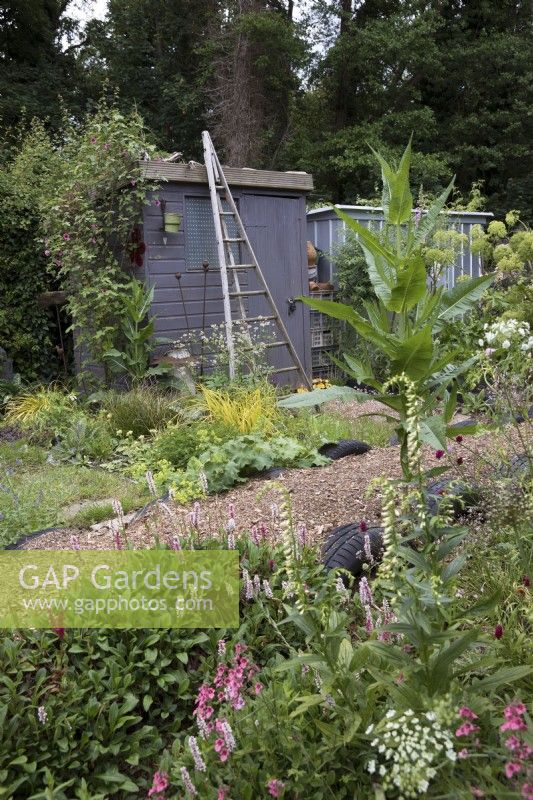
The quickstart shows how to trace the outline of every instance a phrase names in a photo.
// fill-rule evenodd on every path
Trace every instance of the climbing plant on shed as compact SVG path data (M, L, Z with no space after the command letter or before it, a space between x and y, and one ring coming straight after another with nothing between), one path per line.
M131 232L139 218L147 191L153 187L143 176L138 159L152 156L153 148L147 143L142 120L136 112L126 116L102 103L80 130L69 129L62 151L63 170L55 196L50 202L45 214L44 226L45 230L44 246L50 272L57 277L68 295L68 308L72 318L72 326L85 363L91 362L105 365L103 355L114 343L115 320L120 310L121 292L138 265L130 259Z

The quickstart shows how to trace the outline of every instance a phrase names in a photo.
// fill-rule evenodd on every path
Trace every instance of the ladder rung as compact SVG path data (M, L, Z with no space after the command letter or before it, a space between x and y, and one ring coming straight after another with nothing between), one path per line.
M229 270L239 270L246 269L255 268L256 264L236 264L232 265L228 265L225 267Z
M268 343L265 345L263 345L267 348L272 348L282 346L289 346L288 342L286 341L274 341L276 342Z
M267 295L267 290L244 290L246 291L233 292L229 292L230 298L241 297L253 296L262 295Z
M241 237L237 238L223 238L223 241L227 243L245 242L245 239Z
M224 215L224 216L228 215L235 216L235 212L231 211L219 211L219 215Z
M269 321L275 320L278 318L275 316L257 316L255 317L249 317L244 320L242 320L248 323L252 322Z
M272 374L276 374L288 372L293 371L299 371L299 368L296 366L290 366L292 367L288 367L276 369L272 371Z

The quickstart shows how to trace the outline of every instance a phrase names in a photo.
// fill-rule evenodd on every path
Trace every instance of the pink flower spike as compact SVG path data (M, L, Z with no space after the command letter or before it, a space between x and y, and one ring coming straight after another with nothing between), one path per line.
M507 720L500 727L500 731L504 732L510 730L519 731L523 730L527 730L527 726L521 718L517 717L514 717Z
M225 748L224 748L219 751L219 758L222 763L226 762L229 756L229 751Z
M263 686L260 682L256 682L254 686L254 691L256 695L258 695L262 692L264 687Z
M215 752L219 753L225 748L225 744L224 739L218 737L215 741L214 746Z
M271 779L267 784L268 791L271 796L277 798L282 797L285 788L285 784L281 780L277 779Z
M533 800L533 784L531 784L527 783L523 785L521 789L521 793L522 797L526 800Z
M509 750L513 751L517 749L521 746L521 741L515 735L508 737L505 741L505 745Z
M508 762L505 766L505 774L508 779L512 779L517 773L521 771L521 765L515 762Z
M476 719L479 717L469 708L464 706L460 708L458 713L461 718L472 720Z
M467 736L471 734L480 730L479 726L474 725L470 722L466 722L457 729L455 733L456 737L460 737Z

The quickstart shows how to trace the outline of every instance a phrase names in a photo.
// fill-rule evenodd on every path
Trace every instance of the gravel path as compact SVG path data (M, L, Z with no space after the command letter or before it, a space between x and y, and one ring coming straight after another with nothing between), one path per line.
M280 487L284 487L292 499L294 522L305 525L310 541L320 542L333 527L355 521L380 522L380 491L372 490L372 481L383 477L398 478L401 474L398 447L375 448L364 455L346 457L321 468L307 469L287 469L273 483L260 479L253 479L223 494L206 497L199 505L198 535L212 534L223 530L227 522L229 504L234 506L236 533L249 530L255 525L265 525L274 538L277 534L277 526L271 507L281 501ZM462 444L453 444L447 460L451 476L475 479L490 468L509 447L516 452L522 451L513 428L503 435L486 434L475 437L466 437ZM156 539L168 542L176 535L183 536L190 527L189 517L192 507L167 502L156 504L138 520L128 524L127 540L136 547L150 547ZM114 532L102 524L97 530L63 530L48 533L26 544L26 549L68 549L72 547L72 535L83 549L113 549L115 545ZM377 408L373 400L371 404L349 404L342 407L349 417L371 412ZM424 463L427 468L447 462L436 461L433 449L424 448ZM458 457L463 463L457 466Z

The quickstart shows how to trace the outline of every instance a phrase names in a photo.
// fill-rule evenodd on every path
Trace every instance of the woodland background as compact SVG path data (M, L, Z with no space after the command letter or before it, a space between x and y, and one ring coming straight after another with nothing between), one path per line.
M378 176L368 143L392 157L400 152L413 131L414 179L428 194L439 190L456 172L458 190L466 196L474 183L479 183L488 208L497 214L517 207L525 220L533 216L533 181L531 165L533 59L531 45L532 0L470 0L310 0L305 5L286 0L110 0L105 20L78 21L71 0L6 0L0 8L0 112L3 161L10 158L10 145L34 116L60 137L66 114L70 120L81 120L103 95L116 95L123 111L139 110L159 149L182 151L186 159L201 159L200 130L209 127L226 163L260 168L308 170L315 175L316 200L353 202L376 196Z

